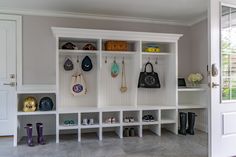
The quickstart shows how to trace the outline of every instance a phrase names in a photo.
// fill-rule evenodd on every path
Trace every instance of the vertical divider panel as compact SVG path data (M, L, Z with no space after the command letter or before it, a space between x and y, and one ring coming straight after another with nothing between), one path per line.
M159 120L158 130L159 134L157 135L161 136L161 119L162 121L161 116L161 109L159 109L158 112L158 122Z
M101 110L99 113L99 140L101 141L103 138L103 134L102 121L102 116L103 112Z
M120 128L120 138L123 138L123 110L120 110L120 125L121 123Z
M59 121L59 113L57 113L56 116L56 143L59 143L59 124L60 126Z
M79 111L78 116L78 142L82 141L81 140L81 126L80 128L81 124L81 115Z
M101 88L102 88L100 83L99 82L101 81L101 77L102 61L102 39L99 39L99 47L98 45L99 49L98 47L99 53L96 55L98 55L97 58L97 66L98 64L97 68L98 66L97 71L97 83L98 81L97 86L97 107L101 107L101 90L102 92Z

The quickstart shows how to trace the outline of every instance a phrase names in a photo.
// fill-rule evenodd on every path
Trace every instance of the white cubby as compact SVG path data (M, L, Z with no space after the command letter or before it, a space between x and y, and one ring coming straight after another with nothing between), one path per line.
M102 112L102 123L103 127L118 126L120 125L120 111L105 111L107 112ZM115 122L108 122L106 121L110 118L111 120L111 118L115 118Z
M159 136L161 135L160 125L158 124L151 124L153 125L147 124L149 125L143 125L142 128L142 136L145 136L147 132L148 131L153 133Z
M154 124L158 122L159 122L159 110L143 110L142 113L142 123L145 124L152 124L153 123ZM154 120L155 121L148 121L148 122L143 120L143 117L147 115L149 115L153 116Z
M97 128L83 128L83 129L81 128L80 134L77 136L80 136L79 141L82 140L80 141L87 140L92 140L96 139L101 140L102 138L101 129Z
M65 114L59 114L59 130L67 130L74 129L78 129L79 122L78 119L78 114L76 113L69 113ZM69 121L73 121L74 124L65 124L66 120L67 122Z
M117 138L122 138L122 131L120 126L116 127L108 127L102 128L102 139L108 138L119 137Z
M30 115L33 114L31 115L39 114L37 115L44 114L55 113L56 109L56 94L54 93L18 93L18 103L17 107L18 115ZM23 107L24 99L28 97L34 97L36 100L37 104L37 108L35 112L23 112ZM40 111L39 108L40 100L44 97L48 97L52 99L54 106L53 104L53 109L50 111Z
M177 110L167 109L169 110L165 109L167 110L161 110L161 124L166 124L177 123L176 118L177 120Z
M135 125L131 126L124 126L123 129L123 138L130 137L132 136L125 136L125 133L124 132L126 128L129 129L134 128L135 134L134 138L135 137L142 137L141 132L141 126L138 126Z
M80 125L81 123L81 128L98 128L100 124L100 113L98 112L84 112L80 114L82 115L81 116L80 120L81 118ZM93 119L94 123L93 121L93 124L90 124L84 125L83 122L84 119L88 119L86 120L90 121L88 120Z
M139 125L140 121L140 111L139 110L137 111L133 111L129 110L127 111L123 111L123 117L122 121L123 121L123 126L135 125ZM134 118L134 122L128 122L128 123L124 121L125 117L126 118L130 119L128 118Z

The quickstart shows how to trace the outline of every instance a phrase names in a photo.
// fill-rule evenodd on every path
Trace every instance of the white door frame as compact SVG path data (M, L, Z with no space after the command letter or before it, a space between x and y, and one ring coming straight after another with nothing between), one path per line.
M4 14L0 14L0 20L4 20L15 21L16 23L16 78L17 76L16 82L17 86L16 91L18 88L18 87L22 85L22 17L18 15L12 15ZM13 105L15 110L16 111L12 111L15 113L14 118L13 126L14 126L13 136L16 137L17 137L17 103ZM17 144L17 138L14 138L14 146L18 145ZM17 99L17 97L15 94L15 99ZM15 93L17 94L17 90ZM17 102L16 100L15 102Z
M209 144L208 150L209 154L207 155L210 157L216 157L218 156L223 157L222 146L222 137L221 137L223 133L222 130L224 126L223 121L223 112L232 112L232 110L235 110L234 103L228 104L224 104L227 106L219 105L220 102L221 104L220 96L221 98L221 92L219 92L221 87L217 87L216 89L212 88L209 91L211 96L209 100L210 105L209 114L209 123L208 146ZM219 72L221 67L220 62L220 56L221 52L220 47L220 20L221 16L220 13L221 9L220 9L222 5L236 8L236 5L235 0L208 0L208 34L209 32L208 41L209 41L208 46L208 64L210 68L213 63L217 63L217 67L219 67ZM213 83L212 82L221 84L221 80L220 77L208 77L209 83ZM212 97L212 95L217 95L218 93L218 97ZM227 150L229 151L233 146ZM233 137L232 140L234 140Z

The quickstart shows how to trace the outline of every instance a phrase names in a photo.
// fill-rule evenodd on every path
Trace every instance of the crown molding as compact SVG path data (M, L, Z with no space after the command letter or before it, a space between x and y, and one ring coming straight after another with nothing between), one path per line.
M202 21L207 19L208 18L207 14L202 16L201 16L197 18L196 18L188 23L188 26L192 26Z
M149 18L136 17L122 16L109 15L97 14L81 13L73 12L53 11L40 10L22 9L2 8L0 6L0 13L5 14L13 14L22 15L41 16L57 17L76 18L90 19L105 20L121 21L130 22L145 23L156 24L160 24L173 25L184 26L188 26L190 25L189 22L183 21L172 20L168 20Z

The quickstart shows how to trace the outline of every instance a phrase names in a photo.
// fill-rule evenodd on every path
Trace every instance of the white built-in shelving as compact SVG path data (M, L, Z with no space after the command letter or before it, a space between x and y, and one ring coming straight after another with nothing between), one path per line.
M59 142L61 132L68 130L73 130L77 132L79 141L83 140L84 133L91 132L95 133L101 141L108 131L113 131L119 138L123 138L123 130L126 128L134 128L136 136L143 137L143 130L148 129L160 136L163 127L178 135L178 109L185 109L186 105L181 104L198 104L197 98L195 103L189 102L188 100L180 99L179 95L185 93L191 93L191 91L199 91L198 94L205 91L202 89L177 89L177 73L178 39L183 35L175 34L149 33L137 32L114 31L61 28L51 28L56 39L56 90L48 91L32 91L18 93L18 107L17 112L19 124L30 122L23 116L38 116L34 118L42 117L48 115L55 127L56 142ZM63 68L65 57L70 56L76 68L80 66L76 64L76 59L82 60L86 55L91 58L93 65L93 69L88 72L83 72L88 89L87 95L74 97L70 92L70 88L71 76L75 73L77 68L71 71L65 71ZM161 84L161 89L151 89L137 88L139 74L143 69L144 65L149 61L152 63L155 71L158 73ZM52 111L22 112L22 103L24 98L29 95L37 97L39 99L44 96L51 96L55 105ZM126 93L121 93L119 89L121 84L121 75L119 74L117 78L112 78L110 73L111 65L115 59L121 70L121 63L124 58L126 66L126 77L128 89ZM106 51L104 45L107 40L117 40L128 41L128 51ZM154 53L150 53L144 52L146 47L152 43L158 44L162 52ZM78 50L68 50L62 49L62 45L67 42L74 42L77 46ZM91 43L96 46L97 50L83 50L83 46L88 43ZM146 122L142 120L142 117L150 114L154 116L154 121ZM95 120L93 125L83 125L82 121L86 118ZM23 128L22 125L18 125L17 131L18 135L17 139L20 139ZM134 117L134 122L125 123L123 120L127 117ZM112 123L106 123L106 119L110 117L115 117L116 122ZM64 120L72 120L76 123L73 125L65 125Z

